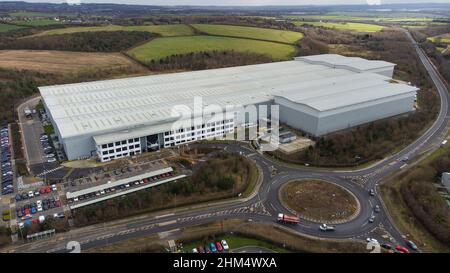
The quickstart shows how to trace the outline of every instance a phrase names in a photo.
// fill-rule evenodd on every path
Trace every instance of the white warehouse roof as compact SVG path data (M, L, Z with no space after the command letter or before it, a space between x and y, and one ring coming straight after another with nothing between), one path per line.
M371 70L390 67L394 67L396 64L388 62L377 60L369 60L358 57L346 57L341 55L335 54L320 54L322 55L317 55L301 57L296 57L295 59L307 62L313 64L320 64L338 68L345 68L359 72L369 71Z
M357 60L338 55L326 54L327 55L309 56L308 60L301 58L290 61L188 72L158 75L43 87L38 88L62 138L91 134L99 136L110 132L138 128L155 124L160 124L177 119L170 114L175 105L186 105L192 108L194 97L202 97L204 105L217 104L223 107L227 105L244 105L270 101L277 95L321 111L357 104L386 97L415 92L417 88L403 84L390 82L390 78L378 74L355 70L348 67L350 64L355 67L364 66L371 69L383 68L391 63L379 61ZM348 60L347 67L334 68L329 63L343 63ZM310 63L314 59L320 60L320 63ZM329 58L328 64L323 63Z

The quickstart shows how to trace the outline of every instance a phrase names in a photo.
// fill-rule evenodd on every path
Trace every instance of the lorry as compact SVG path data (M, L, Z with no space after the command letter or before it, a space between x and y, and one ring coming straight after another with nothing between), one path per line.
M281 213L279 213L277 218L278 222L293 224L298 224L299 222L299 218L296 216L292 216Z

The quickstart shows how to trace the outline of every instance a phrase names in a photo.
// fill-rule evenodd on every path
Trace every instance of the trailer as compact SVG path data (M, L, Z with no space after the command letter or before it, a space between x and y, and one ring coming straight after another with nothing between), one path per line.
M293 224L298 224L300 221L298 217L296 216L287 215L282 213L279 213L277 218L278 222Z

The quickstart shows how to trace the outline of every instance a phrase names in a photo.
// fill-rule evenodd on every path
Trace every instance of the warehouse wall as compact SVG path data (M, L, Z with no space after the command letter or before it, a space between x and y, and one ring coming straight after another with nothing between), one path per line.
M96 150L95 145L95 143L92 136L82 136L78 137L66 139L63 139L63 143L66 154L68 158L68 160L77 160L77 159L91 156L91 151Z
M380 119L405 113L412 111L414 104L414 95L412 94L408 96L401 96L395 99L377 101L370 104L366 104L355 107L346 108L349 110L341 109L338 111L329 111L320 114L318 125L315 135L322 135L343 129L350 128L362 124L374 121Z
M318 111L304 105L296 104L284 98L280 97L275 97L275 104L279 105L280 122L286 124L290 126L311 134L315 134L317 130L318 123L318 119L317 117Z

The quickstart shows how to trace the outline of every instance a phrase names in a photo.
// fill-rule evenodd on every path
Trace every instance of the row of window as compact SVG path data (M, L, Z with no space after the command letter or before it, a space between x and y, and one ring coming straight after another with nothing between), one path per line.
M137 149L140 148L140 144L135 144L137 145L133 145L121 147L114 149L106 150L102 151L102 155L105 155L112 154L124 151Z
M224 135L228 133L233 132L234 128L232 125L231 128L228 128L224 130L218 130L214 132L206 134L199 135L196 137L187 135L189 136L186 137L180 138L177 135L175 140L174 137L165 138L164 147L170 147L181 144L194 141L208 138L218 136Z
M126 140L118 141L114 143L103 144L101 147L103 148L101 149L111 148L115 146L127 145L128 144L133 144L140 141L140 139L138 138L133 138L135 139L130 139Z
M165 134L163 135L168 136L172 134L179 133L194 131L196 129L204 129L206 126L206 128L224 124L231 123L233 122L233 119L229 119L221 121L208 123L200 125L197 125L196 128L193 126L189 128L184 128L178 129L175 131L171 131L163 133ZM227 126L234 126L231 124Z

